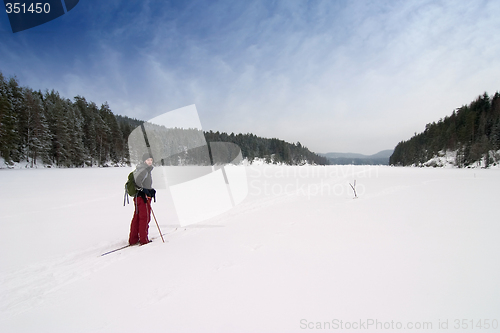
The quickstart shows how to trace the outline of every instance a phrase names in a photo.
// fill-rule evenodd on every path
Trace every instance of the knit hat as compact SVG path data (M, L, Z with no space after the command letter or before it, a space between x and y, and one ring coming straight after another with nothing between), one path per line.
M153 158L151 154L149 153L145 153L144 155L143 153L142 160L143 162L150 158Z

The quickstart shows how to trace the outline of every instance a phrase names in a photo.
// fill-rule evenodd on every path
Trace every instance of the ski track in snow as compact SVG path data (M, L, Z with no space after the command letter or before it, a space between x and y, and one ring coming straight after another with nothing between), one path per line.
M15 314L26 311L35 306L39 306L43 301L43 297L60 289L69 284L76 282L89 276L96 272L122 260L128 260L130 256L137 256L140 252L139 246L128 247L103 256L104 253L120 248L128 244L125 240L119 243L102 245L84 250L66 254L59 257L27 266L4 275L0 275L0 295L4 295L2 304L0 308L5 314ZM155 243L162 242L158 233L152 233L151 238ZM170 236L177 228L165 233L164 237Z
M32 307L40 305L45 295L55 292L67 285L89 276L93 273L129 256L138 254L131 249L127 248L99 259L101 254L126 245L126 241L113 244L108 244L66 254L64 256L36 263L2 275L0 279L1 291L3 301L1 307L3 313L14 314L28 310ZM289 193L275 194L261 197L242 203L228 213L211 219L209 223L216 224L233 220L235 217L254 212L288 202L303 200L304 193L299 189ZM88 199L84 197L73 204L53 205L47 205L42 208L16 213L15 217L19 218L25 215L30 216L43 212L60 210L66 208L83 207L103 200L103 197L96 199ZM341 184L346 184L346 176L339 179L329 180L328 185ZM260 242L251 246L243 245L252 251L256 251L264 247ZM213 269L217 270L230 268L234 264L224 262ZM180 230L188 230L197 229L196 224L185 228L179 227ZM150 225L150 232L157 234L153 220ZM14 215L3 215L1 219L9 219ZM116 196L108 196L104 199L116 199ZM34 170L22 170L26 173ZM156 242L161 241L157 236Z

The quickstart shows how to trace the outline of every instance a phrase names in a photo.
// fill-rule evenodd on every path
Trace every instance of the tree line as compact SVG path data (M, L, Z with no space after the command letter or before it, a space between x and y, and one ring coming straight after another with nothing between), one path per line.
M210 131L205 133L206 142L228 142L233 143L239 146L241 150L243 158L247 158L251 162L256 158L263 158L266 163L281 163L290 165L313 164L324 165L328 164L327 158L312 152L306 147L299 142L295 143L289 143L276 138L262 138L250 133L246 134L230 134Z
M127 163L128 155L126 144L127 133L131 130L125 123L119 123L108 104L104 103L100 107L81 96L76 96L73 101L62 97L55 90L43 92L33 90L27 87L21 87L15 78L5 79L0 71L0 155L7 164L25 161L32 167L39 163L61 167L101 166L110 163L117 164Z
M463 106L454 111L451 115L432 123L426 125L425 129L422 133L416 134L408 140L399 142L390 158L390 165L421 165L437 155L443 151L456 151L456 166L465 167L483 159L486 167L499 159L494 153L500 149L500 95L497 91L492 99L486 92L468 105Z
M0 71L0 155L7 164L26 162L31 168L39 164L60 167L74 167L120 165L130 165L130 155L128 147L128 138L131 132L145 121L113 114L107 102L99 106L79 95L72 100L63 97L55 90L43 92L20 86L16 79L12 77L7 80ZM232 142L241 147L243 157L252 161L256 158L263 158L269 163L283 163L293 165L306 163L327 164L327 159L313 153L299 143L291 144L282 140L261 138L251 134L230 134L210 131L203 133L207 142Z

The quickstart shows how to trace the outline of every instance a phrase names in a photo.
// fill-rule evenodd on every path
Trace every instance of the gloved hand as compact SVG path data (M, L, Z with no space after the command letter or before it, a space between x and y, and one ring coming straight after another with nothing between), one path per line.
M155 189L142 189L142 191L146 196L154 198L156 193Z

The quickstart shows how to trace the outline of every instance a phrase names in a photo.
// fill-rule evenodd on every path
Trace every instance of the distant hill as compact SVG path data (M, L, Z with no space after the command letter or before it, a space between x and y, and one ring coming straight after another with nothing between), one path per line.
M419 166L429 165L434 166L440 166L441 164L433 161L453 153L453 165L460 167L468 167L479 163L484 167L498 164L500 160L500 95L498 91L492 98L485 93L474 101L455 110L451 115L432 123L427 124L424 131L405 141L399 142L390 158L390 165L408 166L412 165Z
M342 153L332 152L324 154L318 154L327 158L330 164L335 165L345 165L349 164L360 165L388 165L390 156L393 154L393 150L384 150L372 155L365 155L357 153Z

